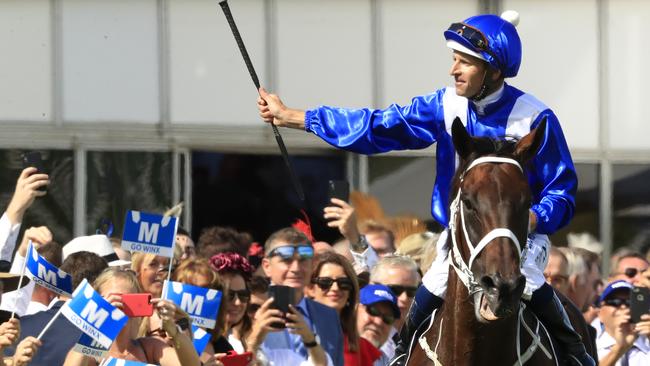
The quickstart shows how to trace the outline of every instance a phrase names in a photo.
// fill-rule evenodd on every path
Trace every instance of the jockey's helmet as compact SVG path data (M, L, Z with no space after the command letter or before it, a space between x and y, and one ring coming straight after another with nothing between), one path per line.
M518 13L511 11L507 11L500 17L496 15L480 15L471 17L459 23L454 23L444 32L444 36L447 41L447 46L457 51L476 57L485 61L492 67L501 71L504 77L513 77L517 75L522 58L521 41L515 27L519 19Z

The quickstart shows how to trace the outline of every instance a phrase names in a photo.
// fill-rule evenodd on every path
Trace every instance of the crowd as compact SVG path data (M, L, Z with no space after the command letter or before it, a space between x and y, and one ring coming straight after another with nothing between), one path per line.
M15 192L0 221L0 251L3 261L0 276L2 287L0 342L6 365L99 365L102 360L72 350L83 332L63 317L56 318L47 332L36 338L69 298L20 277L30 241L43 258L71 275L74 288L85 279L112 305L121 309L123 294L150 293L156 310L150 317L131 317L107 351L110 357L163 365L229 365L223 356L249 353L255 365L388 365L395 352L401 327L432 258L425 260L431 253L438 234L419 232L397 241L391 227L372 220L358 222L354 206L335 197L322 213L330 226L339 230L342 240L332 244L316 241L305 224L278 229L261 246L249 235L223 226L206 228L195 243L187 231L178 229L174 258L121 250L120 240L100 234L75 238L63 246L56 242L46 226L26 228L22 238L18 238L23 214L42 193L37 188L48 184L47 177L27 167L18 178ZM631 323L630 298L634 287L650 287L649 253L638 253L623 246L612 255L610 274L602 274L600 253L578 247L552 246L543 277L555 290L565 296L564 306L578 309L588 323L593 342L586 348L598 356L601 365L640 365L650 363L650 313ZM206 329L211 335L210 341L200 354L195 350L189 316L171 301L162 299L163 283L171 269L171 280L220 291L223 295L214 329ZM271 289L275 285L289 286L295 290L286 313L275 307Z

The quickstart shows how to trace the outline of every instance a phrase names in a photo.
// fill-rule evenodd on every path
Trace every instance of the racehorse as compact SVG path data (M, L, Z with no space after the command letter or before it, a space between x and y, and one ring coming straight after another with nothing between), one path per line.
M432 317L425 332L412 341L408 365L434 365L438 366L477 365L560 365L550 335L532 312L520 301L526 281L520 270L521 245L526 245L531 197L525 167L534 157L543 140L546 120L542 120L538 127L518 141L471 137L457 117L452 126L452 139L460 161L452 186L449 233L446 244L449 249L450 268L445 303Z

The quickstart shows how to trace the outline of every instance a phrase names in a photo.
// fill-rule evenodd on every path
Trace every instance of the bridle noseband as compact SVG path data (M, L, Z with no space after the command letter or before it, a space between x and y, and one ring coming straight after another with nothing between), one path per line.
M459 183L458 193L450 206L450 218L449 227L453 245L452 250L452 257L449 264L454 268L461 281L471 294L481 291L480 285L476 281L471 270L474 261L486 246L495 239L501 237L509 238L514 244L517 250L517 254L521 257L521 249L519 241L514 233L509 228L496 228L492 230L482 238L476 246L473 245L469 237L466 226L463 206L460 201L461 193L461 188ZM516 160L509 158L491 156L476 158L465 170L460 177L460 184L469 170L478 165L486 163L503 163L515 165L523 173L522 167ZM461 255L456 238L456 215L460 212L461 223L464 237L467 244L470 249L470 255L469 264L466 264Z

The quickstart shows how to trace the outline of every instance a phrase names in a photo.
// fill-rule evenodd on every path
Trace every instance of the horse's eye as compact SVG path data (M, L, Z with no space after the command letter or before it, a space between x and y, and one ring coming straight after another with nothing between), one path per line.
M474 210L474 206L472 204L470 200L465 199L464 201L463 199L463 204L464 204L466 209L472 211Z

